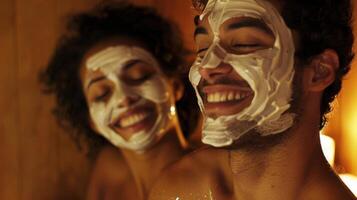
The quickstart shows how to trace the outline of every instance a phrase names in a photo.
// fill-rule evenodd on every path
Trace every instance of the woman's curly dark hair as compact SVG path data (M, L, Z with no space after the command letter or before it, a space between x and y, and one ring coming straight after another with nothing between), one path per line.
M54 113L62 127L66 129L80 148L82 139L84 139L88 142L90 155L94 155L99 150L101 146L107 143L105 139L91 129L89 119L89 111L82 88L79 72L83 57L88 50L99 42L109 38L122 37L128 37L143 43L159 62L164 73L169 77L177 77L184 81L185 91L182 99L176 103L181 127L185 134L190 133L196 126L199 116L199 112L196 104L191 103L195 100L195 94L190 85L187 76L187 70L185 58L187 52L184 47L177 28L171 23L163 18L152 8L136 6L123 1L121 2L108 2L100 4L91 11L77 14L71 17L67 25L67 31L59 40L47 67L40 75L40 81L45 87L45 93L55 94L56 98L56 106L54 109Z
M343 77L347 74L350 69L354 54L352 50L354 39L352 27L352 8L350 0L312 0L280 0L283 6L282 9L282 15L289 28L298 32L299 36L300 46L295 55L304 62L309 62L315 56L321 54L324 50L329 49L335 50L339 57L340 66L336 73L336 79L323 93L320 108L320 128L323 128L327 121L326 114L332 111L331 104L341 89ZM192 0L194 6L198 11L202 11L207 3L208 0Z

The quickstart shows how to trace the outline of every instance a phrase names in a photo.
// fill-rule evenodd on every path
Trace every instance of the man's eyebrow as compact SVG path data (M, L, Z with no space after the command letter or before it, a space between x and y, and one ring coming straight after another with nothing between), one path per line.
M271 35L274 35L272 31L265 23L260 20L256 19L244 19L242 20L228 25L227 30L231 30L248 27L254 27L262 30L267 33Z
M102 81L102 80L106 79L106 76L100 76L98 77L97 77L91 80L90 81L87 86L87 91L91 85L96 82Z

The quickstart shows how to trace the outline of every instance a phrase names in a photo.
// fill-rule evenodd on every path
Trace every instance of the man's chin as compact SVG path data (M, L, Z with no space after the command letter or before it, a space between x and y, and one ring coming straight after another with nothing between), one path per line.
M241 136L241 137L237 139L230 145L224 148L231 150L244 150L242 149L257 151L266 149L267 147L271 147L275 146L279 144L284 140L285 136L284 132L272 135L264 136L263 136L258 132L254 129Z

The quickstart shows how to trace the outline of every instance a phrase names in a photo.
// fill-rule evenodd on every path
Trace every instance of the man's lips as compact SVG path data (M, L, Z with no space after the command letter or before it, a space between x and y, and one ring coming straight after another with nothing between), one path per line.
M229 115L238 113L245 108L249 106L254 96L254 92L248 87L243 87L235 85L211 85L203 87L202 91L203 95L202 96L206 113L210 115Z
M231 85L214 85L212 86L207 86L203 88L203 93L204 103L220 103L236 101L240 101L248 97L253 95L253 94L252 90L248 87L242 87Z

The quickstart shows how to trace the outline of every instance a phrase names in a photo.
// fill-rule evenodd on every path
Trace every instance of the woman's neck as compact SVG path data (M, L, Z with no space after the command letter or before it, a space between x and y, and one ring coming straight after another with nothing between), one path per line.
M132 173L135 180L137 186L140 192L140 196L143 198L147 196L153 184L163 170L170 165L183 156L184 152L184 148L181 145L175 130L174 129L166 133L163 137L159 142L149 149L142 153L138 153L131 151L126 150L122 150L125 159Z

